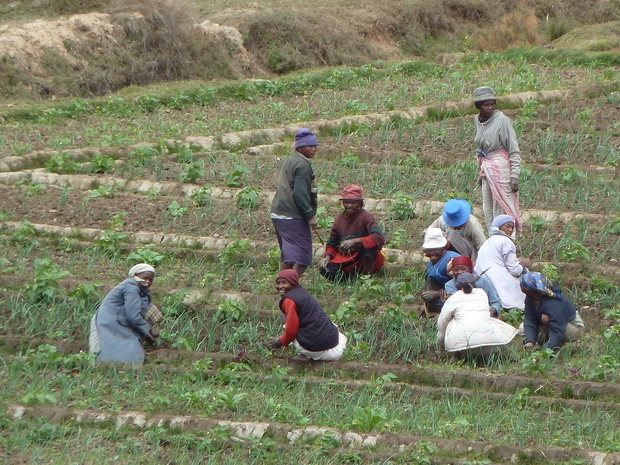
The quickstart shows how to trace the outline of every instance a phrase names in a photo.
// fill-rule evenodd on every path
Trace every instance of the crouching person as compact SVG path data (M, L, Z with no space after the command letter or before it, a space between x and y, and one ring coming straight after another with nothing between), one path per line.
M317 300L306 291L299 283L299 276L293 269L287 269L281 271L276 278L276 290L282 296L279 305L285 319L284 333L280 336L273 339L268 343L268 348L275 349L285 346L293 342L296 349L307 358L320 361L336 361L341 359L346 347L347 339L331 321Z
M583 321L571 302L562 294L559 286L550 282L545 276L537 272L529 272L520 277L520 283L521 291L526 295L524 315L524 347L531 351L534 347L535 343L539 343L541 346L550 348L557 352L563 343L579 339L583 336L585 330Z

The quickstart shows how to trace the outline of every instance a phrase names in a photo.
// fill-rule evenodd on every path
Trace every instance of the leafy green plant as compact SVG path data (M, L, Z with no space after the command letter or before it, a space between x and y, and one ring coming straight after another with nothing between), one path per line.
M353 169L357 168L360 163L360 160L358 155L354 153L347 151L337 160L337 164L345 168Z
M187 211L189 207L181 207L177 201L176 200L169 204L168 207L168 214L174 218L182 218Z
M68 274L68 272L60 269L52 260L48 258L34 260L34 266L35 274L33 283L26 286L26 290L29 300L36 302L49 301L54 298L58 284L58 281Z
M326 208L324 207L318 207L316 213L317 223L318 227L323 229L327 231L330 231L335 218L331 216L325 216Z
M181 289L169 293L162 299L162 303L160 308L163 314L167 316L172 317L180 315L185 312L186 306L184 302L186 297L192 292L187 289Z
M585 172L577 168L570 166L563 172L561 178L563 183L569 184L573 184L577 182L581 179L586 179L587 177Z
M242 304L238 301L233 299L228 298L225 299L218 305L217 310L214 316L215 320L221 322L227 322L238 321L245 315L247 311Z
M556 355L552 349L548 348L540 351L536 351L532 353L524 359L522 361L522 367L524 372L531 375L547 375L551 369L551 362L556 359Z
M248 252L252 249L250 241L246 239L237 239L227 245L223 252L218 254L218 258L222 264L229 265L234 263L237 259L238 255L244 253Z
M0 221L8 221L11 219L11 215L6 213L2 210L0 208Z
M616 360L614 356L607 354L599 357L594 368L587 372L586 377L589 380L593 380L602 382L605 381L620 368L620 362Z
M355 300L348 300L343 302L342 302L332 316L332 320L337 324L344 324L349 323L353 321L358 317L358 313L357 309L358 305Z
M615 219L608 223L604 226L604 230L606 233L613 234L620 234L620 215L617 215Z
M114 159L106 155L100 154L102 153L98 153L92 158L91 162L93 167L93 172L96 173L102 174L106 173L112 169L115 165Z
M353 419L351 423L353 427L362 431L366 432L383 430L387 424L387 410L383 407L378 408L368 407L363 407L355 406L353 414Z
M108 230L104 230L96 241L98 251L111 258L119 256L121 252L120 245L127 237L127 234L119 231Z
M131 152L129 157L133 162L135 166L146 166L150 163L152 158L160 154L160 152L155 148L147 146L138 147Z
M414 243L405 229L399 229L392 232L389 240L386 247L392 249L399 249L405 247Z
M76 163L70 153L62 152L61 153L57 153L51 156L49 160L45 163L47 171L56 173L61 174L72 174L77 172L80 164Z
M36 232L35 226L27 220L23 220L16 228L11 235L11 239L14 244L24 247L29 246L34 246L38 245L38 241L35 240Z
M102 283L98 282L95 283L80 283L76 289L70 293L71 299L78 307L85 308L90 308L100 301L100 294L96 287L102 286Z
M390 216L394 219L403 220L407 220L412 218L416 215L413 206L413 196L406 194L401 191L396 192L394 200L389 209Z
M559 270L555 265L548 263L543 266L543 267L541 271L542 274L547 277L550 281L555 282L559 281Z
M239 408L241 403L248 395L247 393L235 391L216 391L215 394L215 398L221 402L223 402L229 410L233 411L237 411Z
M252 171L250 169L242 165L235 165L234 169L227 173L219 173L224 177L225 181L227 187L231 187L235 188L240 186L243 182L243 179L245 175L250 173Z
M249 210L257 208L259 202L260 196L260 190L251 186L247 186L240 191L237 195L236 202L237 208L242 209Z
M119 231L124 227L124 218L127 214L127 212L119 212L121 213L114 214L111 218L108 226L110 230Z
M514 308L507 311L502 311L502 317L503 321L513 326L519 326L523 321L523 311L520 309Z
M322 181L324 182L318 184L317 189L317 193L320 194L331 194L335 190L338 188L338 184L334 181Z
M574 241L563 247L558 250L557 255L558 260L568 262L573 262L582 260L586 261L590 259L590 254L588 249L584 245L576 241Z
M112 185L108 186L100 186L90 191L89 198L97 198L101 197L106 198L113 198L117 190L117 185Z
M418 155L414 153L410 153L407 157L403 158L399 158L397 161L397 164L403 166L411 168L423 167L423 162L419 157Z
M271 399L267 399L267 406L271 414L272 419L279 422L287 423L293 420L295 424L302 426L306 425L310 423L310 419L304 415L302 409L287 402L280 403Z
M183 172L182 177L182 183L195 183L198 178L204 177L205 173L202 162L198 161L194 161L186 165Z
M141 247L127 256L128 261L134 261L137 263L147 263L151 265L155 266L159 265L167 259L166 255L162 253L153 250L147 247Z
M101 145L103 147L118 146L122 146L126 144L130 140L125 134L119 133L115 134L105 134L101 136L102 140Z
M530 227L533 232L540 232L545 229L548 223L545 219L539 216L534 216L529 219L527 223Z
M202 187L193 191L190 198L194 206L199 207L203 207L209 205L212 200L211 189L211 185L203 185Z
M53 404L57 404L58 401L56 396L52 392L48 390L37 389L33 389L20 398L22 403L28 406L40 405Z
M47 188L48 187L42 184L36 184L34 185L22 185L21 188L23 192L24 192L26 196L31 197L38 195L39 193Z

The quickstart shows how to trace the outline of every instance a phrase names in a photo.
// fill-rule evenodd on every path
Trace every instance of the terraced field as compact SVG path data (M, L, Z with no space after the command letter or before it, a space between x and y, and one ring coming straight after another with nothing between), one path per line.
M424 63L386 64L300 77L296 87L282 81L249 81L238 85L238 93L211 88L167 96L62 102L43 110L6 110L2 125L0 171L0 383L4 409L0 417L0 459L5 463L269 463L620 463L619 321L620 225L617 168L620 158L618 65L530 63L526 52L521 57L481 54L448 68ZM418 319L424 262L421 252L422 230L440 213L444 202L455 196L468 198L481 218L476 164L472 150L473 114L468 96L478 82L497 87L505 96L499 105L515 122L524 157L521 196L525 227L517 249L540 269L558 279L581 312L588 329L583 341L563 347L557 357L545 352L526 354L517 339L506 355L486 367L452 363L436 350L434 323ZM314 267L302 277L302 284L321 301L350 341L342 362L293 362L288 348L271 353L265 343L280 331L274 279L280 255L268 212L280 161L289 154L296 129L307 126L318 132L320 144L314 167L319 186L320 234L324 240L339 209L338 194L347 183L361 184L367 195L366 205L386 230L388 262L383 273L343 287L325 281ZM149 347L145 367L95 366L87 352L88 323L100 300L134 264L144 260L158 267L153 297L165 315L158 347ZM322 257L323 249L317 237L314 256ZM200 106L192 95L210 95ZM510 323L519 324L519 315L506 315Z

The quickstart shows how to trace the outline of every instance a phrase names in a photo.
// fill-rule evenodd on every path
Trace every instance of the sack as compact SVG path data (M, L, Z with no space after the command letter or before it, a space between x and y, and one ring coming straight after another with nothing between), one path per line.
M152 326L153 326L162 321L164 316L156 305L151 305L144 317L145 320Z

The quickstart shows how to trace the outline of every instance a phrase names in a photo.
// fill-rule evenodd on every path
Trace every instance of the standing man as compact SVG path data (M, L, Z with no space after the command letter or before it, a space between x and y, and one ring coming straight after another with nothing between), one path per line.
M301 128L295 136L295 151L282 165L276 190L271 207L271 216L277 236L281 252L281 261L280 270L293 269L300 277L312 262L312 229L316 227L317 194L314 174L312 169L311 162L317 152L317 140L316 135L306 128Z

